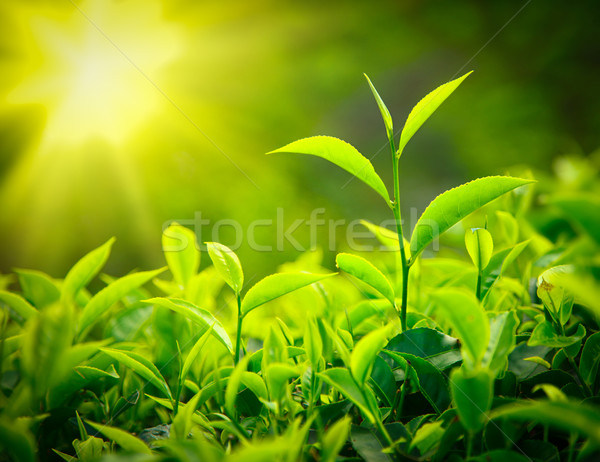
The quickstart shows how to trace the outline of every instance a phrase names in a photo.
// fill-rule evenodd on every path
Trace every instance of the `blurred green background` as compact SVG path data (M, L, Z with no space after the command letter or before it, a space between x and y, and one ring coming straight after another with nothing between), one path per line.
M412 205L420 210L442 190L477 177L500 173L519 163L549 171L554 158L565 154L590 155L600 146L600 58L597 1L581 1L571 6L543 1L465 2L388 1L376 2L271 1L113 0L57 1L1 0L0 13L0 273L16 267L37 268L59 278L83 254L115 235L118 239L106 269L113 274L162 266L161 229L170 219L188 223L198 214L214 223L224 219L236 220L245 229L255 219L275 219L280 208L285 228L322 206L326 220L366 218L377 223L391 216L376 194L338 168L319 159L283 155L267 157L264 153L302 137L328 134L348 141L369 158L389 186L391 169L382 120L362 73L370 75L400 128L413 105L434 87L473 69L474 73L417 134L404 152L401 165L401 194L406 217ZM281 251L255 252L244 242L238 252L249 273L263 274L300 255L290 244ZM276 246L275 226L256 229L257 243ZM319 230L317 245L324 247L326 262L331 263L327 227ZM304 246L311 245L309 229L302 225L292 236ZM234 245L231 228L222 227L222 243ZM204 226L199 241L212 240L211 226ZM339 247L343 247L343 230L338 230Z

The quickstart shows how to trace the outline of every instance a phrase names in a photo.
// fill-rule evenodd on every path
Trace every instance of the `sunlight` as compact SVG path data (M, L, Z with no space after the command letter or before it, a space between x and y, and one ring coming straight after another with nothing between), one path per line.
M37 12L20 12L31 33L30 53L37 56L35 69L8 97L9 104L38 103L46 106L48 119L42 138L42 152L53 146L66 146L77 147L90 138L101 138L115 145L120 144L156 110L163 98L151 81L160 87L160 69L179 55L178 33L161 17L160 3L147 1L109 2L89 0L82 3L65 18L50 17Z

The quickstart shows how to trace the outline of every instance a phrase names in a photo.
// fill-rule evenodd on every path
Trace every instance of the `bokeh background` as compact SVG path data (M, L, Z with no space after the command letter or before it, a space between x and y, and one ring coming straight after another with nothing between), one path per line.
M114 236L118 238L106 269L117 276L129 271L162 266L161 230L168 220L192 221L199 214L213 223L225 219L237 220L244 229L255 219L276 219L277 209L283 209L285 226L323 206L326 220L366 218L377 223L389 218L389 211L376 194L341 170L317 158L263 154L299 138L320 134L336 136L350 142L369 158L388 185L392 174L382 121L362 73L370 75L400 128L414 103L438 85L471 70L476 71L415 136L404 152L401 167L403 209L422 209L435 196L447 188L479 176L502 173L521 163L548 172L557 156L592 156L600 145L600 38L597 1L583 1L568 5L540 0L491 2L364 1L326 2L151 0L1 0L0 5L0 273L18 267L37 268L60 278L80 256ZM245 266L259 273L273 272L280 263L297 258L300 253L288 244L282 251L259 253L242 244L238 251ZM255 238L262 245L276 245L275 227L259 227ZM293 235L304 246L311 244L308 227L300 227ZM327 228L317 236L325 251L325 262L331 262ZM211 227L202 228L199 241L211 240ZM232 244L226 230L221 228L223 244Z

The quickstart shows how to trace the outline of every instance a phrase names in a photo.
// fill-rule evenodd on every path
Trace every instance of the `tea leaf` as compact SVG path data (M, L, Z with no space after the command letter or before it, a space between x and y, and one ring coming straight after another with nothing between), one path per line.
M157 270L140 272L127 275L113 282L93 296L83 309L80 315L78 329L78 335L82 336L86 330L98 320L111 306L133 290L137 289L165 270L165 267Z
M61 293L61 298L65 303L74 300L80 290L88 285L91 280L98 274L106 262L110 254L112 246L115 240L114 236L101 246L90 252L80 259L69 271L63 282Z
M393 306L395 305L395 299L394 290L388 279L384 276L382 272L367 260L359 256L346 253L339 253L336 258L337 267L359 279L376 290L387 299L388 299Z
M465 243L468 253L477 269L480 271L485 268L488 264L492 255L493 249L493 242L491 234L485 228L474 228L465 232Z
M531 335L527 344L530 346L534 346L541 345L553 348L562 348L573 344L581 340L585 337L586 329L582 324L579 324L576 333L570 336L566 336L560 335L549 321L543 321L537 325Z
M450 383L452 398L456 406L461 422L468 431L473 432L479 431L482 427L489 411L491 407L493 396L493 377L490 371L486 369L481 369L474 373L468 373L464 367L453 370L450 376Z
M439 86L420 100L410 113L406 121L401 134L398 152L398 158L402 153L404 148L408 142L416 132L423 124L445 100L449 96L455 91L458 86L473 72L471 71L463 76Z
M4 303L21 317L25 321L37 315L38 311L26 300L17 294L2 290L0 290L0 302Z
M323 342L318 328L313 317L307 317L307 322L304 334L304 346L308 358L314 370L318 368L323 351Z
M233 353L233 346L228 334L220 322L209 312L185 300L177 299L173 298L169 299L167 298L158 297L143 301L145 303L159 305L181 314L206 329L212 328L212 335L227 348L230 353Z
M595 381L600 361L600 331L591 335L586 341L581 355L580 368L581 373L586 383L591 387Z
M142 440L118 428L96 423L87 420L86 423L94 428L108 438L114 441L126 451L134 453L139 453L151 455L152 453L148 447Z
M326 278L336 275L337 273L322 274L302 273L278 273L266 277L249 289L242 302L242 316L246 316L249 312L270 301L298 289L309 285Z
M190 432L193 423L192 418L198 406L198 403L201 396L201 392L197 392L186 404L179 408L179 410L172 423L170 437L181 440L185 440Z
M144 357L135 353L111 348L101 348L100 350L109 356L115 359L132 370L160 390L170 399L172 399L171 391L164 378L156 366Z
M189 229L176 223L172 223L168 228L163 231L162 240L163 251L169 268L175 280L179 285L187 288L190 280L197 272L200 262L200 253L197 248L195 233Z
M22 269L18 269L14 271L17 273L19 282L23 293L24 298L28 300L35 308L40 309L50 305L60 299L60 291L56 282L49 276L41 271Z
M326 370L318 374L327 384L334 388L356 405L370 422L375 423L375 417L372 412L369 404L365 398L363 392L367 393L371 391L366 387L361 389L352 378L348 369L335 367Z
M393 125L392 118L389 111L369 78L366 74L363 74L367 80L368 84L380 110L383 119L387 134L389 140L392 141L394 137Z
M213 242L207 242L208 253L216 269L226 282L236 294L240 293L243 287L244 278L241 264L236 254L229 248L221 244Z
M335 462L337 456L340 451L346 442L349 434L352 420L349 416L345 416L330 426L323 437L321 449L321 456L320 460L324 462Z
M195 361L198 355L208 340L214 329L214 323L208 330L201 335L192 348L186 358L183 365L180 378L179 377L180 386L183 386L193 362Z
M412 254L411 264L424 249L444 232L474 211L511 190L532 182L532 180L499 176L491 176L477 179L447 191L435 198L429 205L418 220L411 237L410 244Z
M370 332L366 335L357 343L352 352L350 360L350 366L352 374L355 379L361 387L370 376L375 358L387 342L387 336L390 329L386 326Z
M581 436L589 439L596 447L600 446L600 414L597 408L577 402L547 401L520 401L516 403L500 407L494 410L490 417L494 419L503 418L516 421L537 422L542 424L549 425L568 432L576 432Z
M516 330L519 323L519 319L514 311L492 314L489 319L490 327L490 340L485 354L483 360L483 365L491 370L496 374L504 367L508 360L508 356L514 348L516 343Z
M245 372L250 358L250 356L245 356L235 367L228 380L225 395L225 408L229 417L233 419L237 417L236 406L236 400L241 382L243 373Z
M490 329L487 317L479 302L472 293L456 288L444 288L435 292L431 296L437 307L443 310L445 319L449 321L456 335L460 339L463 346L461 351L466 364L470 368L475 368L479 365L487 350L490 337Z
M374 169L370 161L361 154L351 145L337 138L326 136L316 136L298 140L266 154L283 153L291 153L312 155L323 158L337 165L350 173L368 185L374 190L385 200L389 206L390 200L388 192L383 182Z

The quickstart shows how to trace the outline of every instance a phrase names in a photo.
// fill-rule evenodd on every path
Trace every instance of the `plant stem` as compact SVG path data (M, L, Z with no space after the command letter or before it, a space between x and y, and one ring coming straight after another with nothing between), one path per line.
M241 311L241 297L239 293L236 294L237 297L238 317L237 331L236 336L235 355L234 364L237 365L239 361L240 352L241 336L243 317Z
M467 462L471 457L473 448L473 436L474 436L470 430L467 435L467 445L466 458Z
M481 301L481 297L482 277L482 271L483 270L479 269L477 277L477 281L476 292L477 299Z
M407 330L407 309L408 287L408 280L409 268L405 252L400 205L399 181L398 164L400 159L396 155L393 138L390 137L389 140L393 166L394 199L393 200L393 211L398 235L401 259L402 273L402 298L400 318L402 330L403 332Z

